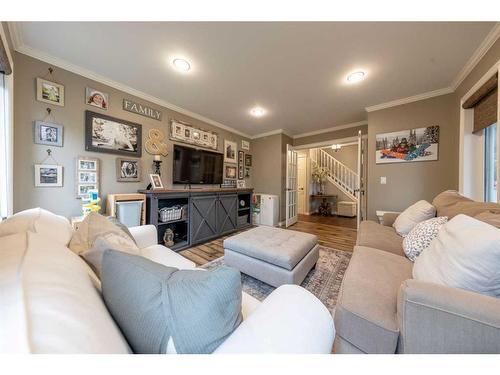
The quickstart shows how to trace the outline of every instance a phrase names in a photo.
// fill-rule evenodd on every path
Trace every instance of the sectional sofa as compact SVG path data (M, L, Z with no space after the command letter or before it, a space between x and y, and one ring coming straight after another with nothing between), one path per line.
M405 257L402 246L403 238L391 227L398 214L384 214L383 225L372 221L361 222L354 252L342 283L334 318L336 332L335 353L500 353L500 299L472 292L411 279L413 263ZM500 204L477 202L462 196L454 191L447 191L436 196L432 203L437 211L437 216L453 217L461 213L474 217L485 212L500 216Z

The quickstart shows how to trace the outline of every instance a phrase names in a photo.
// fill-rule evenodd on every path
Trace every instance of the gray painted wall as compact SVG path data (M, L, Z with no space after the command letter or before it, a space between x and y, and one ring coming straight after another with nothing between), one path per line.
M101 162L101 198L110 193L130 193L146 187L148 183L148 174L152 172L152 164L153 156L148 154L143 150L142 164L143 168L143 181L139 183L116 182L115 159L120 156L110 154L86 152L84 148L84 121L85 109L141 124L143 135L143 145L149 130L153 128L160 128L168 138L169 130L169 122L171 118L184 121L202 129L216 131L219 135L219 151L222 152L224 139L235 141L241 148L241 140L246 138L141 99L78 75L55 67L54 80L65 85L65 107L59 107L36 101L35 97L36 77L42 77L47 74L48 64L19 53L15 53L16 74L14 91L15 99L14 166L14 212L38 206L68 217L80 215L82 202L75 197L75 158L79 155L86 155L99 158ZM64 125L64 148L52 147L54 157L64 168L64 186L60 188L35 188L33 165L42 161L46 156L47 146L33 144L33 121L44 119L48 105L52 108L53 117L48 120ZM162 111L164 116L161 122L122 110L122 98L128 98ZM109 109L105 111L86 105L84 101L85 90L87 86L109 93ZM166 187L172 187L172 158L173 142L166 140L170 156L163 158L162 169L162 179ZM248 187L252 186L251 176L246 182ZM250 154L254 150L251 143ZM251 175L256 168L252 166Z

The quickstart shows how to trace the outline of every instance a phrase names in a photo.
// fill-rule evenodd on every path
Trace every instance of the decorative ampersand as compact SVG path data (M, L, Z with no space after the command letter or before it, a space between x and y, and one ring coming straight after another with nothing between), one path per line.
M165 157L168 155L167 146L166 144L162 142L164 140L165 136L161 130L157 129L151 129L148 134L148 138L145 144L145 148L148 153L154 155L162 155Z

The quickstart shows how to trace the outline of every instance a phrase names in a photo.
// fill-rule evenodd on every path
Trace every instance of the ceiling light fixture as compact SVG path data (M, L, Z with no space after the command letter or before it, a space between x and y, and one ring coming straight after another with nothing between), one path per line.
M350 83L356 83L362 81L365 77L365 72L361 71L357 71L352 73L347 76L347 81Z
M177 58L172 61L173 66L179 71L183 72L187 72L191 69L191 65L190 64L187 60L179 58Z
M266 110L264 108L260 107L255 107L250 110L250 114L255 117L261 117L265 115L266 114Z

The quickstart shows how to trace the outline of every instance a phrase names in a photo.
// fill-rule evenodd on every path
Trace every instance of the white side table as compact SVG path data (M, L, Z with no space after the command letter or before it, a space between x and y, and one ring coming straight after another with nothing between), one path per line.
M383 225L383 215L386 213L395 213L399 214L400 212L393 211L389 211L377 210L376 212L377 218L378 216L379 223Z

